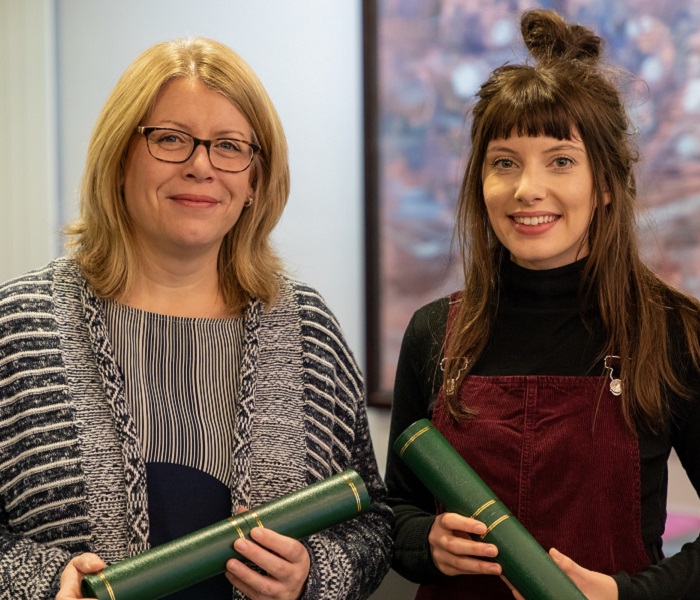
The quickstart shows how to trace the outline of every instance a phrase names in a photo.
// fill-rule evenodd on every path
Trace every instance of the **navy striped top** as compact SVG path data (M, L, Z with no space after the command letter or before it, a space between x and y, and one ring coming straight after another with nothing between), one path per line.
M242 355L244 330L242 318L218 319L175 317L146 312L111 301L104 301L104 308L115 359L123 374L126 400L135 422L146 466L151 546L156 546L226 518L232 514L231 499L235 404L238 389L240 360ZM187 590L186 597L231 598L231 585L222 576ZM181 595L175 594L167 598L174 600Z

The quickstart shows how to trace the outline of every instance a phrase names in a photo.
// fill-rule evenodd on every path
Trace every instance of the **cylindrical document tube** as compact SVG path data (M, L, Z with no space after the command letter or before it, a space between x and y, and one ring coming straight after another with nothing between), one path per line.
M82 583L83 597L101 600L156 600L224 572L227 560L241 557L232 546L237 538L249 538L250 530L255 527L266 527L289 537L300 539L341 523L361 514L369 508L371 501L363 480L354 470L348 470L217 523L114 564L97 573L86 575Z
M550 600L586 600L584 595L507 508L433 425L428 419L422 419L409 426L395 441L393 448L447 511L477 519L487 525L487 532L480 536L480 540L495 545L498 549L498 555L495 560L501 565L503 574L514 587L527 599Z

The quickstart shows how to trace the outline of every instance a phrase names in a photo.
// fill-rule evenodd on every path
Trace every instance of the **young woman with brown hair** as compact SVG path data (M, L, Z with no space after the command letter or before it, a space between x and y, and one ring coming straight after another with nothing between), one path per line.
M425 306L415 314L405 334L396 379L390 443L411 423L427 416L547 550L590 599L687 599L700 597L700 539L665 559L661 540L666 518L667 459L674 448L696 489L700 490L700 306L697 301L664 283L645 266L638 252L635 225L637 203L634 167L638 158L631 134L632 128L611 71L602 64L602 41L589 28L567 23L553 11L535 10L522 15L521 32L535 64L507 65L495 70L481 88L473 112L470 153L459 197L456 228L464 263L465 290ZM407 578L422 583L417 598L509 598L512 592L497 578L501 567L490 560L499 549L471 539L486 530L476 519L436 511L433 496L390 451L386 479L397 520L394 567Z

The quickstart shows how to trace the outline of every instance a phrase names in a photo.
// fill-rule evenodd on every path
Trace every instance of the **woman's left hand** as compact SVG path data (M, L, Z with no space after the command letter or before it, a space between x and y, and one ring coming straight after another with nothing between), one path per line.
M604 574L586 569L552 547L549 553L552 558L562 571L568 575L573 582L589 600L618 600L618 590L617 585L613 578ZM525 600L523 596L520 594L506 581L517 600Z
M296 600L301 597L310 569L310 558L304 545L294 539L265 528L255 527L250 532L251 540L237 539L234 544L235 550L262 569L266 574L258 573L239 560L234 559L228 560L226 576L233 585L253 600Z

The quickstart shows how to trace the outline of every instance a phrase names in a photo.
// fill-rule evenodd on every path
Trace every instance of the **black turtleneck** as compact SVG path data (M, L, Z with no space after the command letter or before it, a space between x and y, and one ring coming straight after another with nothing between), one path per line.
M553 375L568 376L603 375L603 366L600 357L604 341L602 326L594 310L582 311L579 299L580 282L586 259L557 269L539 271L527 270L505 259L500 270L499 291L493 328L484 351L470 371L473 375ZM418 419L431 417L442 377L439 365L443 349L449 301L444 298L426 305L414 314L404 335L395 382L386 477L391 505L396 515L394 568L411 581L430 582L443 577L432 563L427 538L435 513L434 498L392 451L393 442L403 430ZM674 422L668 434L655 437L639 432L641 481L642 537L652 562L658 562L666 514L667 459L672 446L676 448L696 489L700 490L700 414L699 401L672 407L672 411L683 416ZM618 573L619 600L700 597L700 539L677 555L635 576ZM668 595L670 589L685 589L691 579L691 596Z

